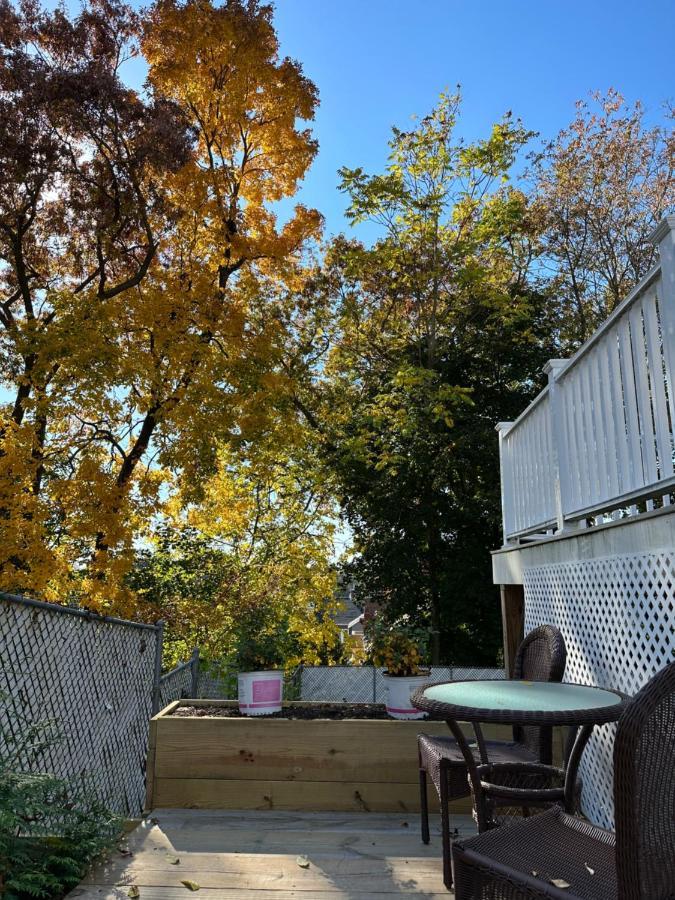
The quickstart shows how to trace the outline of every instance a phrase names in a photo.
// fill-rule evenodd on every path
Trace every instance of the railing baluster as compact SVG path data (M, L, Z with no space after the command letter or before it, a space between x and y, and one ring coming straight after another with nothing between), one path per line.
M635 371L633 361L629 316L627 314L620 322L621 372L622 382L624 389L624 399L627 427L627 436L630 449L631 475L631 482L628 491L635 491L644 481L645 477L640 436L640 429L637 408L637 389L635 381Z
M621 324L619 323L616 328L612 330L607 349L608 375L612 400L612 417L617 455L618 479L618 494L624 493L630 489L631 480L629 455L627 434L626 430L625 405L619 354L619 335Z
M574 438L576 446L576 456L573 464L577 466L580 478L580 495L579 500L581 505L588 505L590 501L591 487L590 474L585 461L588 457L588 450L584 436L584 414L580 373L576 371L571 374L572 383Z
M636 396L644 471L647 482L652 483L658 479L658 471L650 387L648 378L646 348L645 347L641 306L638 302L631 308L630 315L631 331L636 384Z
M613 382L611 374L611 358L612 346L616 344L616 337L614 328L608 335L608 340L599 347L598 356L601 383L604 387L604 402L603 407L604 421L609 458L609 478L610 492L617 497L621 492L621 483L622 475L619 445L621 437L617 420L618 407L616 397L616 391L617 385Z
M645 328L647 358L655 422L656 444L658 451L660 478L667 478L673 474L673 447L670 429L661 348L656 310L656 291L650 291L643 299L642 306Z

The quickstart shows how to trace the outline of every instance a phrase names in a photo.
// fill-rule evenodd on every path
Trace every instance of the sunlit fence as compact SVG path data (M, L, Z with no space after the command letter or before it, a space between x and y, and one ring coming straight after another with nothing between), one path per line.
M383 669L370 666L309 666L301 665L285 678L284 699L324 702L375 703L384 703L384 688ZM203 666L199 676L198 698L225 699L237 699L236 671L216 667ZM429 678L434 681L477 679L500 679L505 677L504 669L498 668L454 667L433 667Z
M94 794L114 811L124 815L136 815L142 810L149 719L154 712L174 699L189 695L196 682L196 658L162 677L161 673L162 625L148 625L95 615L84 611L0 593L0 755L13 753L29 730L46 724L57 739L48 742L32 739L20 752L20 766L26 771L53 773Z
M153 712L157 712L174 700L199 696L198 683L199 685L200 661L199 652L196 648L190 659L178 665L173 669L160 676L157 688L158 698Z

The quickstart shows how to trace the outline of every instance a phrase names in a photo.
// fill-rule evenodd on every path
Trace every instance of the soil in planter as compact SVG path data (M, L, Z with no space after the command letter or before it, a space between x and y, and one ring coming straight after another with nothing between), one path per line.
M315 706L289 707L283 707L281 711L264 717L265 719L278 718L300 720L325 719L341 720L346 719L366 719L387 720L391 717L387 715L384 705L374 704L368 704L322 703ZM243 718L237 707L207 706L180 706L171 715L178 717L210 717Z

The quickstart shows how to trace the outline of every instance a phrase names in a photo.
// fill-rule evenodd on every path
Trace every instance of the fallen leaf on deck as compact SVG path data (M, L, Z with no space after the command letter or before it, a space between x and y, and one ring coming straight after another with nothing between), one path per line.
M121 856L126 857L133 855L132 851L126 846L124 845L119 845L117 849Z
M189 890L195 892L200 890L200 885L194 881L188 880L182 880L181 883Z
M401 823L401 827L405 827L405 828L409 827L409 823L406 821L402 821Z
M176 856L170 855L170 854L166 856L166 860L172 865L177 865L180 863L180 859Z
M310 867L310 862L306 856L299 856L296 858L296 862L299 867L306 869Z
M588 872L591 876L595 874L595 870L592 868L586 863L584 865Z
M569 883L562 879L550 879L550 883L558 888L562 889L566 889L570 887Z
M138 900L140 897L140 891L138 887L132 884L128 891L128 897L134 900Z

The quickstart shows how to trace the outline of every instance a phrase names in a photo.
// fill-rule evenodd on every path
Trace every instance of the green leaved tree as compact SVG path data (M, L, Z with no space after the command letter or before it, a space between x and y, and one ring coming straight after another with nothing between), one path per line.
M500 544L499 481L495 423L519 413L539 386L533 376L550 356L551 307L546 298L530 289L526 276L534 248L527 199L509 183L509 168L530 134L507 115L484 140L464 144L456 135L461 98L443 95L435 109L409 132L394 130L386 172L372 176L360 170L342 170L342 187L350 199L348 215L355 222L377 222L381 235L371 247L341 237L333 242L314 290L333 297L335 337L324 369L298 398L298 405L312 410L356 545L351 567L362 599L376 600L391 619L406 613L434 634L434 658L457 662L494 662L500 641L498 600L491 582L489 550Z

